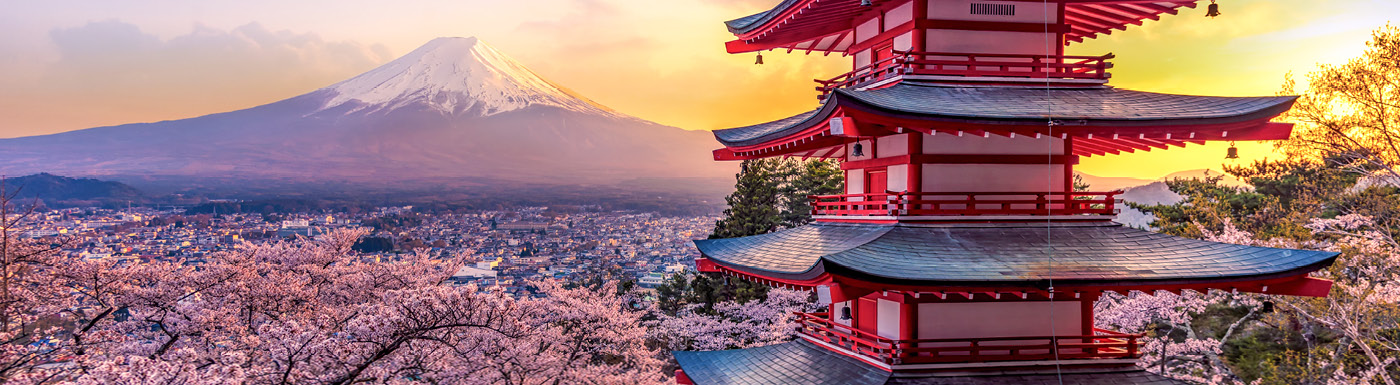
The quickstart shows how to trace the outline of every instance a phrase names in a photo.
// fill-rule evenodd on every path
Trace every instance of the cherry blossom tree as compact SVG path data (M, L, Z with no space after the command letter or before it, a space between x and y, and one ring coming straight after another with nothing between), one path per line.
M4 344L0 359L7 364L0 378L10 383L249 383L344 384L364 382L392 383L543 384L580 383L659 383L665 380L656 352L645 347L644 312L635 308L636 296L611 289L565 289L552 282L537 282L537 297L513 298L500 291L442 285L460 261L434 259L420 252L377 261L350 250L362 231L336 231L316 239L243 246L231 252L215 254L203 262L155 260L145 263L55 257L53 265L33 271L32 277L64 294L41 302L36 294L19 301L24 323L46 318L56 320L51 328L15 328L0 336L25 343Z
M1393 372L1400 369L1395 363L1400 354L1400 343L1394 340L1394 330L1400 330L1400 245L1388 232L1381 229L1368 217L1352 214L1329 219L1315 219L1308 227L1318 234L1329 237L1322 247L1341 252L1342 256L1332 268L1320 273L1326 278L1334 281L1333 289L1327 298L1305 299L1286 302L1291 309L1308 320L1319 324L1343 335L1324 368L1333 374L1333 383L1375 383L1394 385ZM1359 352L1364 359L1361 364L1344 359L1347 351Z
M789 340L796 335L795 312L813 311L808 292L783 289L770 289L765 299L741 303L733 300L715 303L711 312L700 311L702 304L687 304L674 316L661 315L659 319L652 322L651 338L661 344L667 351L680 350L715 350L743 348L768 345Z
M1207 240L1258 246L1337 250L1343 254L1330 268L1312 274L1316 277L1333 280L1333 289L1327 298L1306 298L1213 291L1209 293L1183 292L1179 295L1167 292L1120 294L1106 294L1096 305L1096 317L1099 324L1129 332L1150 332L1153 336L1143 348L1144 356L1140 364L1153 371L1176 378L1211 384L1233 384L1242 382L1222 356L1223 346L1249 328L1267 327L1261 319L1268 317L1276 324L1299 324L1307 347L1289 370L1303 373L1281 379L1290 383L1343 384L1394 384L1393 373L1399 370L1400 344L1393 340L1393 332L1400 329L1400 246L1369 218L1359 215L1344 215L1331 219L1315 219L1307 226L1322 241L1260 240L1226 220L1222 232L1202 231ZM1214 306L1244 310L1217 336L1200 333L1194 321ZM1342 337L1329 342L1319 341L1318 334L1337 334Z

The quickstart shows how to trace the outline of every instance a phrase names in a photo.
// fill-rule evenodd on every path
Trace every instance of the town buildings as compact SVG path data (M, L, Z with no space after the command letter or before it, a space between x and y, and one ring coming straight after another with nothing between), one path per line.
M411 207L386 207L366 214L324 213L190 215L176 209L137 208L121 209L75 208L46 211L35 217L22 236L54 240L68 256L93 259L115 259L124 263L143 263L155 260L178 260L198 264L212 253L235 250L250 243L286 241L300 237L313 237L340 228L368 228L366 239L378 240L386 249L362 250L363 257L394 264L396 254L423 252L440 259L459 258L466 261L447 283L498 286L511 293L525 293L529 282L536 280L576 280L596 273L618 280L639 280L655 275L668 276L684 266L692 266L697 253L690 242L707 236L715 218L708 217L666 217L648 213L588 211L563 214L550 212L545 206L502 211L485 211L466 214L415 213Z

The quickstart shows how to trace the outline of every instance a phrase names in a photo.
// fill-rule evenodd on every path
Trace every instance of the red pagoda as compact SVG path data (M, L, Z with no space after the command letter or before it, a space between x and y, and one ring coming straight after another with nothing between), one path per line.
M764 235L699 241L699 270L780 287L815 291L827 311L801 315L798 340L752 349L674 353L681 367L676 380L684 384L974 384L1068 383L1167 384L1176 382L1137 368L1142 336L1095 328L1092 303L1103 293L1227 290L1282 295L1326 296L1332 283L1307 275L1332 263L1337 253L1244 246L1186 239L1129 228L1113 222L1121 203L1114 192L1076 192L1072 187L1073 166L1082 158L1213 142L1288 139L1293 126L1269 121L1290 108L1296 97L1211 97L1131 91L1108 86L1112 56L1067 56L1063 47L1196 6L1195 1L1088 0L1012 1L976 0L784 0L773 9L725 23L737 39L725 44L730 53L780 50L851 56L853 71L816 83L821 107L785 119L713 133L724 146L713 153L717 161L773 157L840 158L846 178L846 195L812 196L813 224Z

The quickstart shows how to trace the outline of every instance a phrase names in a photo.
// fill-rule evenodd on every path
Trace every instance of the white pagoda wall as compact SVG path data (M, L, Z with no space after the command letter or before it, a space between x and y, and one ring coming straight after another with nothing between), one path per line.
M842 319L841 315L844 309L851 307L851 301L844 301L833 303L833 310L829 316L832 321L840 325L851 326L852 319ZM854 308L850 310L854 313Z
M1056 53L1058 36L1053 33L930 29L925 31L926 37L924 50L930 52L1026 54ZM1023 2L957 0L925 0L929 2L927 18L931 20L946 20L1033 23L1058 22L1058 5L1052 2L1048 4ZM1015 5L1015 15L988 15L972 14L970 10L973 3L984 4Z
M1010 302L923 303L917 306L917 337L921 339L998 337L1017 337L1063 335L1081 335L1083 326L1079 301L1043 301L1031 302Z
M1047 20L1053 22L1058 20L1058 4L1054 2L1043 3L1039 2L968 0L927 0L928 19L937 20L956 20L1006 22L1039 23ZM973 3L984 4L1015 5L1015 15L985 15L971 14L970 10Z
M924 192L1032 192L1065 191L1064 165L1004 164L923 164L922 184Z
M1043 136L1038 138L1024 136L1008 137L993 134L986 137L969 134L959 135L940 132L936 135L925 135L923 140L923 153L928 154L987 154L1010 155L1041 155L1050 154L1059 155L1064 153L1064 143L1062 139Z
M899 312L900 304L896 302L881 298L877 300L877 335L883 337L893 339L898 339L900 332L900 316Z
M1037 192L1065 190L1065 164L930 164L914 165L916 172L921 172L921 192ZM861 157L849 157L846 161L860 161L909 155L909 135L923 135L921 154L940 155L1064 155L1064 140L1050 137L1035 138L1024 136L1008 137L997 135L984 136L968 134L962 135L939 133L935 135L913 133L887 136L859 141L865 150ZM898 164L885 167L889 191L908 191L909 164ZM851 169L846 171L848 194L874 193L864 186L866 169ZM846 151L852 153L855 144L848 144Z
M933 52L972 53L991 54L1043 54L1047 52L1053 55L1057 48L1054 44L1056 37L1052 34L1048 36L1049 40L1047 46L1046 34L1036 33L997 31L981 31L947 30L930 29L926 31L926 52Z
M845 171L846 179L846 194L860 194L865 193L865 188L864 183L865 177L863 169L854 169Z
M922 192L1020 192L1064 191L1065 164L923 164L922 169ZM952 155L972 154L983 155L1064 155L1064 144L1062 139L1047 137L1035 138L1023 136L1007 137L997 135L983 136L967 134L960 136L953 134L939 133L935 135L926 135L923 140L923 154Z
M908 137L909 134L903 134L901 135L895 135L879 137L877 140L876 145L879 157L889 157L909 154Z
M886 31L912 21L914 18L913 1L908 1L885 12L884 15L885 18L884 27Z

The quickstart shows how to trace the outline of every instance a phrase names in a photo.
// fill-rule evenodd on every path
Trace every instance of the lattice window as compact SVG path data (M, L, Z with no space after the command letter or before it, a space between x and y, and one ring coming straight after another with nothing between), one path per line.
M970 13L976 15L1015 16L1015 4L998 4L976 3L972 3Z

